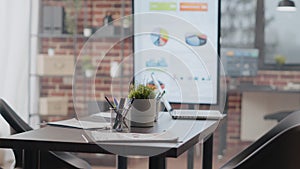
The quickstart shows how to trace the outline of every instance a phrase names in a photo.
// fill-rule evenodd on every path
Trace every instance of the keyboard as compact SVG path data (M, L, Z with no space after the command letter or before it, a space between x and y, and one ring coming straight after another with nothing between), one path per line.
M200 120L220 120L225 116L218 111L216 110L172 110L170 113L173 119L183 119Z

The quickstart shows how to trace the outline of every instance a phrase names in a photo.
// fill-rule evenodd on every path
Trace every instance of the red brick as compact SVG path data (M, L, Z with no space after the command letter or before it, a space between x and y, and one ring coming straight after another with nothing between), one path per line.
M67 95L63 92L59 92L53 91L48 95L51 96L64 96Z
M110 4L98 4L97 3L96 8L104 9L107 8L111 8L113 6Z
M61 85L60 84L59 89L67 90L65 89L70 90L72 89L72 85Z
M63 81L62 77L53 77L55 78L51 78L51 82L54 83L62 83Z
M254 84L256 85L267 86L271 85L271 81L263 80L265 81L255 81Z
M284 75L286 74L279 76L283 79L293 79L297 76L293 75Z
M40 87L43 89L55 89L55 86L53 85L47 85L45 84Z
M287 82L285 81L275 81L272 83L276 86L286 86L287 84Z
M277 79L279 76L276 74L262 74L261 76L266 79Z
M40 82L43 83L48 83L49 82L49 78L43 77L41 79L40 77Z

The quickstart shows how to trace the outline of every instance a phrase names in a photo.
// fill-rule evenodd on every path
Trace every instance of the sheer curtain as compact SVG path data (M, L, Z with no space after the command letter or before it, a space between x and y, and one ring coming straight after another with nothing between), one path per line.
M29 81L29 53L32 45L32 39L30 37L32 18L30 14L30 10L32 13L32 3L38 3L33 0L10 0L0 0L0 38L1 36L0 45L0 97L4 99L25 121L28 121L28 97L29 89L28 91ZM0 116L0 136L9 135L9 126L5 123L3 118ZM0 163L13 159L11 151L7 150L4 152L11 152L7 153L0 152Z

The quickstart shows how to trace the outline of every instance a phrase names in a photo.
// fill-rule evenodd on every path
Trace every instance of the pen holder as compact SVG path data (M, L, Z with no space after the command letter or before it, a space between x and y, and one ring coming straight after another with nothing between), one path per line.
M127 109L122 109L110 108L111 118L111 131L116 132L130 132L130 120L128 119L129 115L128 116L129 110Z
M163 103L159 100L157 100L156 103L156 112L154 122L157 122L159 117L159 113L163 111L165 107L164 107Z

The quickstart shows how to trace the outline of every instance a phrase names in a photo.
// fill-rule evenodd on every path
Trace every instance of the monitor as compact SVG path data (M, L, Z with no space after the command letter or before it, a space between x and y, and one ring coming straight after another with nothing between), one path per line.
M134 78L135 83L141 83L154 84L150 75L154 73L161 86L166 92L165 96L167 100L174 103L211 104L216 104L218 100L218 81L219 59L219 17L220 13L219 0L196 0L192 1L182 0L133 0L134 28L133 48L134 50Z
M222 48L221 52L222 62L226 71L227 76L234 77L253 76L257 76L258 66L259 50L254 48L247 48L249 49L243 48Z

